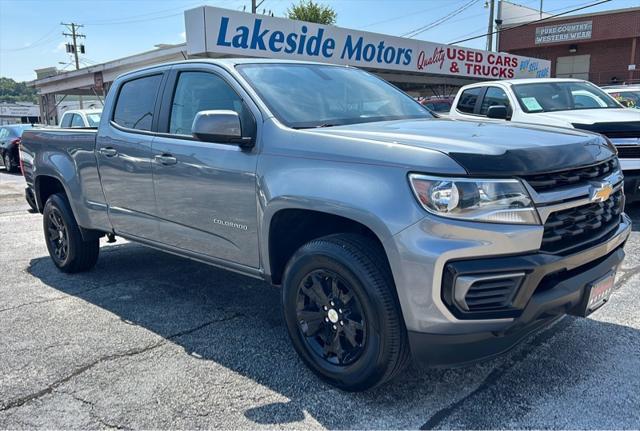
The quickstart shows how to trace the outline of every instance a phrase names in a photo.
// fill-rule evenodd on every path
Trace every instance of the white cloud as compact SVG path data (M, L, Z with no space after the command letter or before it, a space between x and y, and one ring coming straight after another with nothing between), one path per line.
M179 36L181 41L186 41L186 32L184 31L179 34Z
M65 52L66 50L65 45L67 44L64 42L60 42L52 52L56 53L61 52Z

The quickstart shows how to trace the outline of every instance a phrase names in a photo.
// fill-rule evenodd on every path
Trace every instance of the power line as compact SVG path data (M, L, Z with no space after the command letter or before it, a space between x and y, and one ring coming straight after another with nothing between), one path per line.
M458 36L455 38L463 38L476 33L483 30L484 26L470 31ZM484 14L477 14L458 20L450 21L449 24L466 20L470 18L479 16ZM525 18L533 16L539 16L539 12L537 10L529 14L523 15L522 14L521 18ZM559 8L553 9L546 11L547 13L560 11L568 9L567 5ZM569 8L573 7L577 7L589 4L592 2L583 2L571 5ZM523 4L529 4L540 1L538 0L533 0ZM447 44L452 44L456 42L447 42Z
M422 13L428 12L432 12L433 10L433 6L426 9L424 9L412 12L391 18L369 24L364 26L360 26L360 28L367 28L401 19L411 16L415 16ZM458 1L458 3L461 3L466 0L461 0L463 1Z
M523 27L541 22L564 15L581 10L609 2L612 0L601 0L601 1L589 4L585 6L576 8L557 14L551 15L547 17L540 19L521 24L516 26L494 31L468 38L452 42L449 44L458 44L464 42L481 38L486 37L490 34L499 34L503 32Z
M1 49L1 51L11 52L18 51L26 50L38 47L51 42L57 37L49 37L55 32L57 32L58 27L56 26L51 30L38 39L30 43L26 47L7 49Z
M438 19L426 25L413 30L401 35L401 37L407 37L411 38L416 36L424 32L437 26L442 24L452 18L458 15L470 7L474 4L478 2L478 0L471 0L457 9Z

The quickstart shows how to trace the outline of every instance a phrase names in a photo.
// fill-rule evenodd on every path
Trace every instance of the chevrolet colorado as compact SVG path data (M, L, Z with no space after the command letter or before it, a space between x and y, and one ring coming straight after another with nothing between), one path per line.
M623 212L622 177L614 147L603 136L585 131L525 125L478 123L437 119L409 96L375 76L351 67L302 62L248 59L186 61L147 68L118 77L110 88L98 131L82 129L35 129L23 135L24 171L43 216L44 237L54 264L65 273L91 269L99 256L99 237L116 235L175 254L262 279L281 286L284 320L292 342L301 359L322 378L343 390L363 390L385 382L400 372L412 356L434 366L458 365L484 359L509 349L526 335L565 314L587 315L610 299L616 268L624 257L623 247L630 233L630 220Z

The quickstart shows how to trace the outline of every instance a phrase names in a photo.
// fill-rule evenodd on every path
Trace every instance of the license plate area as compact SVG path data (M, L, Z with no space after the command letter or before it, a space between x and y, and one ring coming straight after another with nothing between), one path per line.
M599 279L587 285L586 292L586 299L583 303L582 315L587 316L601 307L609 300L611 295L615 288L615 277L616 273L615 268Z

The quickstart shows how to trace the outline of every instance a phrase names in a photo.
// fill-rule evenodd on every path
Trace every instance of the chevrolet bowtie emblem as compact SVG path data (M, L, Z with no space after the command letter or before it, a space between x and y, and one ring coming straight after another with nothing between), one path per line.
M590 198L591 202L603 202L607 200L613 192L613 186L609 183L602 183L599 185L591 187Z

